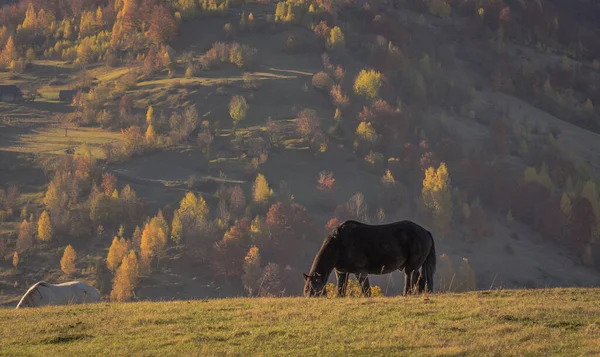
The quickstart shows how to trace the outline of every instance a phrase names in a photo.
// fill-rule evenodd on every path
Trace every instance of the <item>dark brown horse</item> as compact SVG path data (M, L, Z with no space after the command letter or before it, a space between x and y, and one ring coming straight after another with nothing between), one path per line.
M367 274L386 274L398 270L404 270L405 276L404 295L412 294L412 289L418 284L420 293L426 288L428 292L433 292L433 277L436 266L436 256L434 240L430 232L414 222L406 220L382 225L370 225L350 220L342 223L325 239L314 260L309 275L303 273L305 279L304 296L321 296L326 294L325 287L329 276L335 268L338 284L338 292L341 297L345 295L349 274L356 274L365 295L370 296L370 287Z

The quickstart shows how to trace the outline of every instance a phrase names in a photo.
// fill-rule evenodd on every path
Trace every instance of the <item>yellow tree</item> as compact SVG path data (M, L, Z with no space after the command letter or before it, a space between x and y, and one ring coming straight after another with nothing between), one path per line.
M200 221L204 221L207 219L209 212L207 204L203 197L200 194L198 198L191 192L188 192L184 198L180 203L179 213L183 217L192 217Z
M335 26L330 32L330 37L327 41L327 46L331 49L341 49L345 47L345 39L343 34L341 30L338 26Z
M239 122L245 118L249 107L246 100L243 96L237 95L230 100L229 106L229 114L233 121L233 126L234 130Z
M153 123L153 107L151 106L149 106L146 115L146 121L149 126Z
M256 178L253 187L253 196L254 202L260 205L265 204L273 192L269 187L266 179L263 175L259 173Z
M38 238L43 241L48 242L52 240L53 234L52 226L51 224L50 217L46 211L43 211L38 221Z
M68 245L65 249L62 257L60 263L62 272L63 271L68 277L76 272L75 265L76 252L72 246Z
M381 78L381 73L373 70L361 70L355 79L354 86L354 90L357 95L363 96L369 99L376 99L379 95L379 91L382 85Z
M119 238L115 236L109 250L106 261L108 267L110 271L115 272L122 260L127 254L128 249L128 245L127 241L123 238L119 239Z
M33 243L33 239L34 231L33 225L26 220L23 220L19 227L19 229L16 246L18 252L24 252L28 250L32 247Z
M252 246L249 250L245 258L243 268L244 272L242 276L242 281L250 296L258 289L259 281L262 275L262 270L260 266L261 262L261 258L259 253L259 249L255 246Z
M193 235L208 218L209 214L209 210L206 202L202 196L196 197L192 192L188 192L180 203L180 207L174 214L172 225L171 237L177 244L183 240L188 236Z
M150 262L153 257L160 257L163 253L167 239L167 234L158 217L153 217L150 222L146 224L142 233L140 248L141 265L143 266L143 271L146 275L150 273Z
M171 238L174 242L178 244L181 242L183 231L183 225L180 218L179 211L175 211L173 217L171 228Z
M422 197L425 204L431 211L433 216L437 232L442 238L449 232L451 223L453 205L451 193L450 178L445 163L442 162L436 171L433 167L428 168L425 174L425 178L423 182Z
M35 30L36 22L36 13L34 8L33 3L30 2L28 6L26 11L25 18L22 24L22 28L27 29Z
M137 258L135 253L132 249L123 259L121 264L116 273L113 283L113 287L110 296L111 300L121 302L129 300L133 295L139 276L139 268Z
M19 262L19 256L17 252L15 251L13 255L13 258L12 263L15 268L18 266Z
M103 27L104 25L103 11L99 5L96 11L95 18L96 26L99 27Z
M145 135L146 144L151 147L155 146L156 142L156 134L152 124L149 124Z
M0 54L0 64L7 66L13 61L18 59L19 55L13 40L13 36L10 36L7 41L4 49Z

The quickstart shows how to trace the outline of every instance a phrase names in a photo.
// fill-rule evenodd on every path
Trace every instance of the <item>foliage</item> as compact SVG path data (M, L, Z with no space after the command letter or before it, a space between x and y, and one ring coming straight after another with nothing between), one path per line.
M50 219L50 217L46 211L43 211L38 221L38 238L43 241L48 243L51 239L52 241L53 234L53 230L52 225Z
M341 30L338 26L336 26L331 29L330 36L327 41L327 47L331 49L336 50L343 49L345 46L345 39L343 34Z
M262 275L261 264L261 258L259 253L259 249L255 246L252 246L244 259L244 264L243 268L244 272L242 276L242 281L246 290L247 290L250 297L253 293L257 291L260 285L260 279Z
M23 220L20 225L17 238L16 249L17 251L22 253L28 251L33 245L33 241L34 229L33 224L27 221L28 220Z
M321 71L313 75L312 80L312 86L316 88L317 89L325 91L330 90L333 85L333 82L330 77L327 73Z
M131 249L128 254L123 258L122 262L115 275L113 282L113 287L110 296L112 301L123 302L129 300L133 297L135 287L137 286L139 275L139 268L136 253Z
M166 223L164 219L161 221L162 216L152 217L149 223L147 223L143 229L140 246L140 251L141 265L145 268L141 270L146 274L149 273L150 260L154 257L159 257L163 255L167 240L168 233L167 230Z
M425 204L432 212L437 232L442 237L446 236L450 229L453 209L452 194L451 196L452 189L450 185L450 178L445 163L441 163L437 170L432 167L428 168L425 173L425 178L423 182L422 197Z
M379 91L382 85L381 77L381 73L374 70L366 70L362 69L356 77L354 83L354 90L357 95L362 96L368 99L376 99L379 95Z
M254 202L260 205L266 204L268 200L273 194L273 190L269 188L268 183L266 179L263 175L259 173L256 178L253 187L253 198Z
M122 236L120 239L116 236L115 236L110 247L106 260L106 264L110 271L114 273L117 269L123 260L123 258L127 255L129 248L128 242Z
M62 257L60 261L61 270L68 276L72 275L76 272L75 265L76 252L75 251L71 245L68 245L65 249Z
M17 267L19 263L19 256L18 252L15 251L13 255L12 262L13 267L17 268Z
M229 114L233 121L235 127L241 120L245 119L249 106L246 100L243 96L237 95L230 100L229 107Z

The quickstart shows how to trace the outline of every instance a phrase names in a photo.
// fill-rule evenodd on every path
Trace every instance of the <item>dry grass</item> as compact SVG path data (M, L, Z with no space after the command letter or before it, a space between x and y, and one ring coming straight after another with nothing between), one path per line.
M64 127L51 126L49 127L41 127L30 132L15 136L15 138L0 146L0 150L7 151L40 154L64 154L64 150L68 148L73 148L77 149L81 144L86 143L92 151L92 155L97 158L103 158L104 155L100 148L101 144L109 142L118 142L120 133L116 132L112 132L104 131L98 128L86 128L82 127L72 128L68 128L68 136L65 136L65 132Z
M451 356L594 356L600 354L600 307L597 303L600 289L554 289L550 290L504 291L435 295L428 297L355 299L308 299L302 298L240 299L112 304L44 308L24 310L0 310L0 354L13 356L108 355L180 356L185 355L217 356L229 355L244 356Z

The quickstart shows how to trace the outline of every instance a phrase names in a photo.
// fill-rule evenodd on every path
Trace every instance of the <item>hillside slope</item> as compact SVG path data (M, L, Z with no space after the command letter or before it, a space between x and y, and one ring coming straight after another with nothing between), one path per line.
M549 0L541 10L526 2L505 9L502 1L485 2L485 9L469 8L469 1L451 1L452 13L446 16L420 2L397 1L392 4L345 1L339 8L315 1L296 10L307 13L302 22L292 10L284 18L276 13L297 2L292 0L275 4L236 4L222 11L185 16L169 46L121 54L116 61L95 60L80 68L69 56L84 40L76 40L64 55L41 52L24 73L0 72L0 81L40 95L33 102L0 104L0 188L10 193L11 183L23 194L10 204L0 202L0 304L14 306L29 286L39 280L58 281L77 279L103 286L106 299L114 276L101 274L113 237L122 234L140 259L141 236L134 237L161 208L168 231L187 191L203 197L209 211L201 230L178 242L165 238L163 258L153 260L152 272L141 278L134 299L151 300L240 296L246 292L240 278L246 253L255 244L262 255L259 268L264 275L272 262L281 274L277 294L296 295L302 290L302 270L308 270L329 223L351 218L372 223L411 219L434 231L440 262L437 276L474 272L476 283L466 287L456 283L447 289L525 288L600 286L600 203L597 158L600 147L600 114L592 103L600 104L600 64L589 51L573 49L542 30L555 18ZM67 222L52 222L57 233L51 242L41 242L23 221L36 225L42 212L53 208L43 199L53 184L73 175L78 178L59 185L69 196L53 217L73 217ZM443 184L450 198L442 210L424 200L425 171L441 167L444 162L450 180ZM377 98L364 98L352 88L355 79L362 69L376 69L384 80ZM127 204L112 192L91 190L103 186L103 173L114 175L117 194L129 184L140 200L140 206ZM371 278L388 296L399 292L405 278L399 273ZM68 243L77 251L74 275L64 276L59 261ZM255 203L253 188L258 174L264 175L272 192L267 202ZM244 97L250 108L234 129L229 104L238 96ZM59 90L81 89L83 97L73 103L60 100ZM86 173L84 143L99 165ZM182 114L193 108L193 129L183 130ZM318 180L323 172L333 177L330 190L323 190ZM343 34L342 45L328 46L335 28ZM11 10L14 24L25 22L25 0L20 13ZM243 208L233 205L232 189L242 192ZM91 202L113 202L101 216ZM569 12L560 15L560 29L568 29L568 17ZM224 243L238 232L239 246ZM76 149L73 164L65 149ZM295 209L276 211L293 201ZM306 214L300 223L293 220L298 212ZM539 25L523 19L542 17ZM226 269L220 266L221 260L234 262ZM370 136L360 127L376 127ZM129 208L129 220L119 213ZM513 11L509 22L505 10Z
M492 356L594 356L600 355L599 289L552 289L516 291L488 291L475 293L434 295L425 297L357 299L307 299L303 298L219 299L196 301L108 304L16 310L0 309L0 355L5 356L89 356L108 355L181 356L185 355L214 356Z

